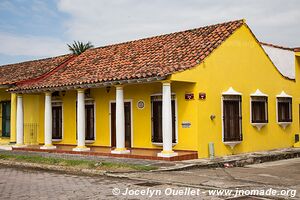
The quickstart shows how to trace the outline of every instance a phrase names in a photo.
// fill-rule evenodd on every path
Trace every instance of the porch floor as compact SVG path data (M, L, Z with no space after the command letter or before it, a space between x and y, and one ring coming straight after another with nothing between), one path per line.
M129 154L112 154L111 152L112 148L108 147L89 146L87 147L90 147L90 151L83 152L73 151L71 150L77 146L73 145L55 145L57 149L41 149L39 148L43 145L30 145L25 147L19 148L14 148L13 146L12 150L17 151L30 151L41 152L56 153L75 154L86 155L101 156L120 157L125 158L146 159L153 160L176 161L186 160L197 159L198 155L196 151L189 151L177 150L175 151L179 154L178 155L173 157L167 158L158 157L157 154L158 153L162 151L159 149L149 149L131 148Z

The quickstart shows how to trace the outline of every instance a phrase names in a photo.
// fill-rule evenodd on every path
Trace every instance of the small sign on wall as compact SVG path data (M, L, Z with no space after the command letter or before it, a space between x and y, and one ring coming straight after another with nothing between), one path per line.
M200 92L199 95L199 99L202 100L206 99L206 93L202 92Z
M143 100L139 100L137 103L137 108L140 109L144 109L145 105L145 102Z
M186 93L185 96L185 100L193 100L194 98L194 93Z
M187 121L182 121L181 126L182 124L182 128L190 128L191 126L191 122Z

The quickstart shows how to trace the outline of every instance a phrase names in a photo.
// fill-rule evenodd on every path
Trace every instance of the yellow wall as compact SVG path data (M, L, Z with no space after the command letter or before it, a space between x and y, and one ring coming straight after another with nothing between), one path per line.
M38 95L30 95L27 94L23 95L23 102L24 122L24 143L27 144L37 144L38 138L36 137L43 137L43 131L41 131L40 126L40 121L43 121L43 119L40 119L40 112L41 112L39 104L40 100L40 96Z
M161 93L162 83L152 83L150 84L124 86L124 97L125 101L131 101L132 111L132 147L141 148L160 148L162 147L153 145L151 141L151 111L150 96L153 94ZM175 147L175 149L197 150L197 119L192 117L197 113L195 109L192 109L196 106L194 101L187 102L184 98L184 93L188 91L192 91L194 87L194 84L188 83L185 84L181 83L173 83L172 92L176 93L177 107L183 109L178 109L178 143ZM96 122L96 141L90 145L103 146L110 146L110 102L115 101L115 89L113 86L108 94L105 88L91 89L91 96L95 102L96 114L95 118ZM63 119L64 131L62 141L56 142L54 144L76 144L76 112L75 108L76 104L76 91L67 91L65 95L61 97L63 104ZM180 125L181 121L191 121L192 125L191 129L182 129ZM142 99L145 103L145 108L141 110L137 108L137 102ZM43 133L41 130L39 138L43 138ZM40 122L41 129L43 129L43 124ZM43 143L43 140L39 140L40 143ZM42 119L44 114L42 114L40 119Z
M287 80L283 78L275 68L263 51L246 26L242 26L223 44L210 55L205 61L197 67L187 71L173 75L171 80L193 80L197 82L194 93L205 92L207 96L206 100L196 100L199 112L198 117L199 134L198 141L198 149L199 157L208 157L208 142L214 142L215 146L215 152L217 156L230 154L287 147L292 147L294 140L294 134L298 132L299 128L299 115L298 111L299 97L295 81ZM242 143L236 146L233 151L227 146L222 143L222 137L221 93L229 89L229 87L233 87L237 91L242 93L242 127L243 139ZM268 102L269 123L259 131L250 124L250 94L255 92L258 88L264 93L269 95ZM293 123L284 130L276 122L276 95L280 94L283 90L288 94L293 96ZM209 119L212 114L216 116L215 120Z
M11 126L10 141L11 143L15 143L16 141L16 94L12 93L11 96Z

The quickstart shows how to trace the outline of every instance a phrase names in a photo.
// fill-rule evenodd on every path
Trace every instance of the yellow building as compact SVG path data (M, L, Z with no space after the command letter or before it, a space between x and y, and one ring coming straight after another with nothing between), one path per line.
M280 148L291 147L295 144L299 130L299 71L300 55L292 49L260 44L243 19L225 23L149 38L91 49L75 57L64 57L54 64L50 62L53 67L42 74L24 78L9 84L11 96L1 88L0 100L4 102L11 99L10 123L11 127L10 137L12 142L16 141L15 148L30 144L42 144L41 149L55 149L57 145L77 145L73 151L90 151L89 147L96 146L113 147L111 153L118 154L127 154L134 148L163 149L157 156L162 157L176 156L179 150L197 151L200 158L212 155L219 156ZM39 65L32 60L32 74L39 69Z

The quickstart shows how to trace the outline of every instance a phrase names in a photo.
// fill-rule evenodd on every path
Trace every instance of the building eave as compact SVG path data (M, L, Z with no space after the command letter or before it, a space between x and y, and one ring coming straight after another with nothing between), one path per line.
M2 84L4 85L0 85L0 89L7 89L13 86L9 84Z
M158 75L157 77L153 77L138 79L121 80L104 82L94 83L90 83L71 85L56 86L50 87L33 88L29 89L13 89L13 88L8 92L15 93L27 94L30 93L37 93L50 92L59 91L70 90L83 89L96 88L100 88L112 86L117 85L137 84L148 83L165 80L167 79L167 76L159 77Z

